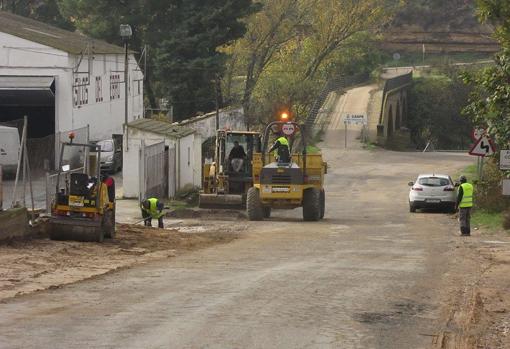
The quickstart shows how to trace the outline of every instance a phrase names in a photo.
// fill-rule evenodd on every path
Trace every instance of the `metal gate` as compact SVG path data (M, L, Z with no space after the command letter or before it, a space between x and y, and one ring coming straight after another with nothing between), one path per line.
M164 141L151 145L147 146L143 140L141 142L139 167L140 191L140 199L142 200L149 197L155 197L162 198L168 196L166 191L168 180L168 173L165 169L165 145Z

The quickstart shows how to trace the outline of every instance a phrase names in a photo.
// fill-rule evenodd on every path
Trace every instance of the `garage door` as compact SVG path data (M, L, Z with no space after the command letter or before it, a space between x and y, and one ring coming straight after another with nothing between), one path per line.
M55 98L55 81L54 77L38 76L0 76L0 105L9 106L53 106Z

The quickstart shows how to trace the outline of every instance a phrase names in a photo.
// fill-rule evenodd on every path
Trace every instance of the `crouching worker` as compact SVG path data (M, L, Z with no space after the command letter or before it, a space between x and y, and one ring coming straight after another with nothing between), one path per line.
M144 225L151 227L152 225L152 219L158 219L158 228L164 228L163 221L164 212L163 214L164 204L158 200L160 199L154 198L150 198L143 200L141 204L142 216L144 219Z

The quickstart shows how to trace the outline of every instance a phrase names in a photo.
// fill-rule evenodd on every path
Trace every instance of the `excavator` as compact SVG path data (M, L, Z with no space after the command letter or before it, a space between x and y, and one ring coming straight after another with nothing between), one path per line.
M260 132L223 130L218 130L216 138L214 157L213 162L204 164L203 173L203 189L199 196L199 208L215 208L244 209L246 202L246 194L249 188L253 186L252 167L252 161L254 152L260 152L261 142Z
M101 242L106 238L115 238L115 193L101 179L100 165L101 161L101 146L94 144L81 144L73 142L74 134L69 134L70 142L62 142L54 196L51 207L51 215L49 221L49 237L54 240L69 240L89 242ZM75 170L70 170L70 165L65 163L64 156L67 150L76 153L76 149L83 154L83 163Z

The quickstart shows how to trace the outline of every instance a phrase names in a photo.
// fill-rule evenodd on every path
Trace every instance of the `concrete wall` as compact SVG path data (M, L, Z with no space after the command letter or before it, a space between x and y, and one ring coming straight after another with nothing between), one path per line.
M387 99L385 108L383 112L384 138L388 138L395 134L396 131L402 128L407 126L407 89L399 90L399 91L388 96Z
M176 124L194 129L201 137L203 141L216 135L216 112L212 112L207 114L189 119ZM233 130L246 130L246 125L242 108L237 108L235 109L225 109L220 111L219 116L219 128L221 129L225 128Z
M28 228L28 223L27 208L20 208L18 209L11 209L3 211L0 211L0 241L14 238L18 238L27 236Z
M55 125L56 131L66 131L83 127L90 125L91 139L96 140L110 137L112 133L122 133L124 121L124 55L107 55L75 56L59 50L0 32L0 75L43 76L55 76ZM133 55L129 56L129 122L143 116L143 76Z
M392 76L385 80L382 94L374 94L374 97L380 96L380 107L379 120L377 126L377 144L386 145L393 136L399 133L400 130L405 129L407 125L408 103L408 90L412 85L412 72L408 72L401 75Z
M141 140L143 139L146 145L150 145L164 141L166 146L176 150L176 164L169 169L176 168L176 173L168 176L175 178L177 190L184 188L186 185L201 186L201 170L202 164L201 143L202 141L200 136L195 133L179 139L175 139L129 127L129 145L128 150L124 146L123 159L124 163L123 175L124 197L129 198L137 198L140 190L139 183L139 163Z

